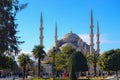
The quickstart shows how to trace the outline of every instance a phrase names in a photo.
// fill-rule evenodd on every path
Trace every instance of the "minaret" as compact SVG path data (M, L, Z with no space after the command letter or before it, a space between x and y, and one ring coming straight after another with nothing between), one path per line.
M55 47L57 47L57 37L58 39L57 30L57 22L55 25Z
M99 30L99 23L97 21L97 35L96 33L97 40L96 45L97 43L97 52L99 55L100 51L100 46L99 35L100 37Z
M90 54L94 53L93 52L94 43L93 42L94 38L93 29L94 25L93 27L93 20L92 9L91 9L90 22Z
M40 25L40 46L43 46L43 21L42 16L42 12L41 12Z
M72 29L71 27L70 32L72 35Z

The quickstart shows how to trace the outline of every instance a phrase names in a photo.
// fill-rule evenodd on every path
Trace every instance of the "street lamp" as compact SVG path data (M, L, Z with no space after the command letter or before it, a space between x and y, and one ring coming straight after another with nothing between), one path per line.
M53 80L55 80L55 59L56 49L57 48L53 47L53 66L52 64L53 68Z

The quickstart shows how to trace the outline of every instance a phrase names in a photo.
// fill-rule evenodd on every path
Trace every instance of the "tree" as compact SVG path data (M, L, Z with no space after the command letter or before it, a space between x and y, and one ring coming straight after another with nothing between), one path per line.
M77 78L75 72L75 67L74 69L73 65L71 65L70 78L70 80L77 80Z
M75 51L77 51L70 45L68 45L62 49L62 53L70 55Z
M90 54L87 58L88 58L88 63L93 65L94 71L94 76L96 76L97 72L97 68L96 70L97 66L97 65L99 58L99 54L95 53L92 53L94 54Z
M78 78L78 73L81 72L89 71L88 70L87 59L85 57L81 52L74 52L71 57L69 63L70 61L70 66L72 67L73 67L74 71L75 69L76 75ZM71 66L71 65L72 65L72 66Z
M38 45L37 45L33 48L32 53L33 51L33 56L38 59L38 78L40 78L40 74L41 70L40 71L41 64L41 60L44 59L44 58L46 55L45 51L42 49L45 47Z
M17 0L0 0L0 54L5 53L3 52L11 53L12 53L12 52L16 54L20 51L19 46L22 42L23 44L23 41L19 41L19 38L21 37L17 36L16 35L18 31L16 30L18 25L18 24L15 23L16 17L17 12L21 10L27 6L27 3L23 4L19 4L19 1Z
M100 56L99 63L100 69L106 71L115 71L116 72L117 80L119 80L118 77L118 72L120 69L120 49L115 49L117 50L110 50L105 52Z
M25 78L26 74L25 76L26 70L26 66L29 62L30 63L31 60L30 60L29 56L23 53L22 54L18 56L18 60L19 64L22 68L23 72L23 80L25 80Z
M68 45L65 47L62 50L61 52L63 53L61 55L63 56L63 58L61 58L62 62L64 62L64 64L65 66L63 66L64 67L64 69L69 70L69 66L71 66L69 65L69 60L72 54L77 51L71 45ZM63 59L63 60L62 59ZM63 65L63 64L62 64Z
M13 72L13 68L15 64L15 63L14 59L4 54L2 54L1 56L0 54L1 59L0 57L0 69L5 69L12 70Z
M15 61L14 61L12 66L11 64L11 69L13 72L14 73L18 73L19 72L19 68L17 62Z
M67 46L61 49L63 50L59 51L56 51L55 56L55 64L56 66L55 67L56 71L60 71L67 70L68 71L69 66L68 61L69 63L69 59L72 54L75 50L76 49L73 49L71 45L69 45ZM49 63L53 64L53 58L54 54L52 49L49 54L50 58L50 60L46 63Z
M67 71L69 66L68 63L69 58L67 56L69 55L62 53L58 53L54 56L56 56L55 63L56 61L55 66L56 64L56 70L59 71L63 71L63 69L67 69Z

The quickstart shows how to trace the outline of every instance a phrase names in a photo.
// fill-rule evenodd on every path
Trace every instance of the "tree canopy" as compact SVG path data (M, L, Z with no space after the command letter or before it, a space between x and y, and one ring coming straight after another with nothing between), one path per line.
M111 71L109 70L114 71L120 70L120 49L115 49L117 50L111 50L107 51L101 55L100 60L99 58L99 63L100 69L107 71Z
M13 70L14 65L15 63L14 59L10 57L3 54L1 55L0 56L0 69L8 69Z
M115 49L117 50L111 50L107 51L101 55L100 59L99 60L99 65L101 70L106 71L115 71L116 72L117 80L119 80L118 77L118 72L120 69L120 49Z
M41 60L44 59L45 55L46 57L46 53L43 49L44 47L39 45L35 45L37 46L34 46L33 51L32 49L33 55L34 57L38 59L38 78L40 78L41 65Z
M88 70L87 60L84 55L80 52L74 52L71 57L70 62L73 66L73 67L75 70L75 72L83 72Z
M18 60L19 64L23 71L23 80L25 80L26 67L27 64L31 62L31 60L29 56L30 55L27 55L23 53L22 54L18 56Z
M39 45L35 45L32 51L34 57L37 58L44 59L45 55L46 57L46 53L43 49L44 47Z
M30 59L29 55L27 55L23 53L22 54L18 56L18 61L20 66L22 67L27 64L30 63Z
M0 0L0 54L6 52L10 53L14 52L15 54L19 52L20 51L19 46L19 44L23 43L23 41L19 41L19 38L21 37L17 36L16 35L18 31L16 30L18 25L19 24L15 23L16 17L17 12L26 7L27 6L27 2L26 4L19 4L19 1L17 0Z
M60 51L56 51L55 56L55 66L56 64L55 69L58 71L69 70L69 59L72 54L73 54L74 51L75 53L75 49L71 48L73 47L69 45L65 47ZM50 56L49 54L50 58L51 59L47 62L53 64L53 58L54 54L52 49L50 52Z
M92 65L94 69L94 76L98 75L97 74L97 66L100 54L99 56L99 54L94 52L95 53L90 54L87 58L88 60L88 64L89 66Z

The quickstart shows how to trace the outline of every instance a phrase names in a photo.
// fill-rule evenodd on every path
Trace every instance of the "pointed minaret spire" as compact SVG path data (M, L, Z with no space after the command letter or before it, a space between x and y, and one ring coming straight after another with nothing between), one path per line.
M93 19L92 8L91 9L90 20L90 24L93 24Z
M40 46L43 46L43 23L42 12L41 12L40 25Z
M99 24L97 20L97 35L96 33L97 40L96 45L97 43L97 52L99 55L100 51L100 46L99 35L100 37L99 30Z
M72 27L70 30L70 33L72 33Z
M92 9L91 9L90 22L90 54L94 53L93 52L94 42L93 44L94 40L93 42L94 39L93 28L93 18Z
M57 23L56 21L55 28L55 47L57 47L57 37L58 39L57 30Z

